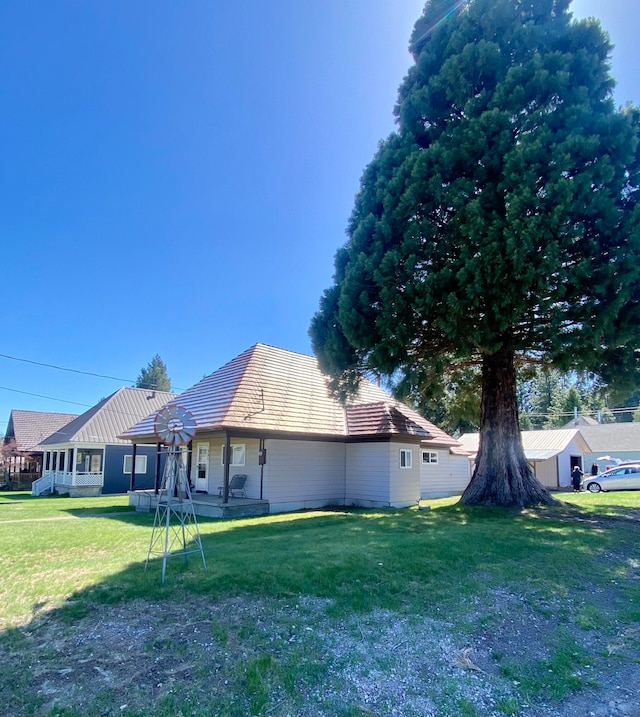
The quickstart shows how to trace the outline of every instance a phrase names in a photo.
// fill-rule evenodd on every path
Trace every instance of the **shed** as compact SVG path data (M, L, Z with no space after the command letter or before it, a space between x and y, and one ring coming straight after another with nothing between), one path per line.
M577 465L583 469L586 464L584 456L590 453L589 447L582 434L583 428L578 429L566 429L527 431L521 432L522 442L525 455L535 475L544 486L550 489L557 489L567 487L571 484L570 474L573 466ZM463 434L459 439L462 445L470 454L473 462L478 451L479 441L479 433Z

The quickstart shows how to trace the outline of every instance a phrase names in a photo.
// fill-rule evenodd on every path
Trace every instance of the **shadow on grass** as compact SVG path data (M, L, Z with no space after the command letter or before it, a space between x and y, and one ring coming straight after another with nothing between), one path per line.
M431 511L401 510L347 510L317 511L224 521L212 519L198 521L208 569L204 572L199 555L168 557L166 585L160 586L161 559L152 559L145 572L144 565L136 562L87 591L81 591L71 598L75 609L84 604L89 610L92 605L132 599L171 599L184 591L220 599L244 594L283 597L299 595L333 599L341 610L367 611L379 607L424 611L435 604L454 613L465 596L485 595L497 587L518 590L524 581L546 593L567 594L574 588L607 583L633 568L603 559L619 546L633 544L638 526L623 513L598 519L575 508L563 507L526 512L455 505ZM150 537L153 514L107 514L101 517L149 526Z

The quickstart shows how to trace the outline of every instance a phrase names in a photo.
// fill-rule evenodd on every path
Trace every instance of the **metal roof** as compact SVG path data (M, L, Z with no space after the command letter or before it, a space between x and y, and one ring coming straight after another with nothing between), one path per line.
M129 427L151 412L156 411L177 395L173 393L144 389L123 387L100 402L83 414L72 421L40 443L41 447L71 443L125 444L129 442L118 437Z
M323 436L375 435L401 433L419 436L430 442L448 446L458 446L457 441L368 380L362 380L358 393L346 408L329 394L325 377L320 370L316 358L258 343L171 401L169 405L179 405L192 413L199 431L237 429ZM130 439L150 438L154 436L154 415L150 415L123 434Z
M576 440L580 445L582 451L586 453L590 452L590 443L586 442L582 434L585 428L578 429L568 429L525 431L521 432L522 443L526 458L533 460L543 460L555 456L567 448L572 441ZM462 435L459 440L464 449L477 454L479 446L479 433L471 433Z
M55 413L20 410L13 409L11 413L4 441L6 443L14 439L18 450L26 452L32 450L42 441L77 417L77 414Z

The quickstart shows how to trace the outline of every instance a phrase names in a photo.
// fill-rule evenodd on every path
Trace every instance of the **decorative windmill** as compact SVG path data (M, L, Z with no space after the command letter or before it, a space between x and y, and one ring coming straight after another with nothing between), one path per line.
M189 481L183 459L182 447L188 444L195 434L196 424L190 412L180 406L166 406L157 413L154 424L154 430L160 441L168 447L167 456L155 517L149 550L145 566L145 571L151 556L162 556L162 583L164 585L167 557L183 555L186 565L189 553L199 552L206 571L206 562L195 514Z

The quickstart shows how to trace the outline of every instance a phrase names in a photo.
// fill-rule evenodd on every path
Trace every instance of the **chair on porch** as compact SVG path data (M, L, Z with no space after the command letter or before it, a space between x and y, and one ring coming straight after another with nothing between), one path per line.
M234 474L229 482L229 497L240 497L247 498L246 492L244 487L248 476L244 474ZM218 486L219 496L222 496L224 491L224 486Z

